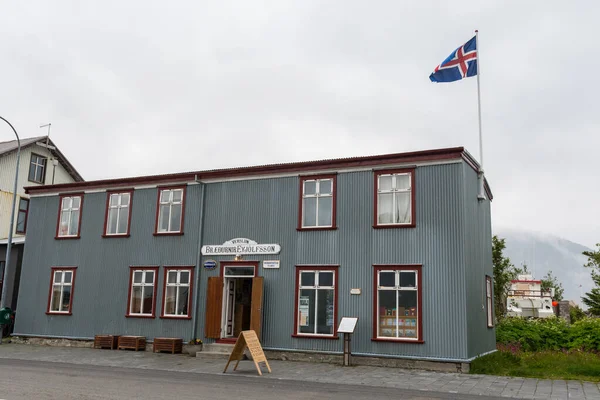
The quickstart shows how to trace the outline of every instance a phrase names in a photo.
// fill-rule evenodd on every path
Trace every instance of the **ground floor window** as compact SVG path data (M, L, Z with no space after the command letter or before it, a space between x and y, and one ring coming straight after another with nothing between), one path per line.
M418 341L422 339L421 326L422 317L421 296L421 266L375 266L375 280L376 286L374 303L376 320L374 336L379 339Z
M76 267L57 267L52 269L48 310L48 314L72 314L72 305L76 271Z
M163 317L187 318L191 318L190 308L191 302L191 286L193 274L193 267L165 267L165 280L163 306Z
M337 272L335 267L297 267L296 280L297 289L296 298L296 324L295 335L310 336L310 335L329 336L333 337L335 333L335 327L337 315Z
M129 296L128 301L127 316L132 317L146 317L153 318L155 315L156 293L157 286L156 282L158 267L130 267Z

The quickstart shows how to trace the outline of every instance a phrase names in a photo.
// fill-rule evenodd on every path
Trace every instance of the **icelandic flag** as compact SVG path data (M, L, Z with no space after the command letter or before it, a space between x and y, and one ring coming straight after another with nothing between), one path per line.
M477 75L477 59L476 38L475 36L462 46L458 48L439 65L429 77L431 81L441 83L446 82L450 82Z

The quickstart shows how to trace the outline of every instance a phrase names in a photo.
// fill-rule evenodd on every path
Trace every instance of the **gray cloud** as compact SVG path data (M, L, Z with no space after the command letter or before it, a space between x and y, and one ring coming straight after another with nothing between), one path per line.
M0 114L12 121L23 136L43 135L37 125L52 121L52 137L86 179L94 179L279 162L382 153L463 145L478 158L476 91L475 78L450 84L430 84L428 73L454 49L471 37L474 28L480 29L485 170L496 197L493 206L494 226L522 227L549 232L589 246L600 240L595 182L599 164L595 150L600 143L596 94L600 88L596 72L599 62L597 17L600 7L596 2L520 1L423 1L415 3L392 1L363 2L357 1L173 2L133 1L123 2L7 2L0 17L0 32L4 57L0 67ZM0 127L0 136L10 139L10 131Z

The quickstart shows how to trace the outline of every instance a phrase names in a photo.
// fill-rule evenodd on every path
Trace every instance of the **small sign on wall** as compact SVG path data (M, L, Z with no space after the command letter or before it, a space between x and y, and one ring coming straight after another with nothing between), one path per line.
M210 270L216 268L217 263L216 262L215 260L206 260L203 265L205 269L209 269Z
M350 290L350 294L353 295L360 295L361 293L361 289L359 288L353 288Z
M280 267L280 260L264 260L263 263L263 268L266 269L279 269Z

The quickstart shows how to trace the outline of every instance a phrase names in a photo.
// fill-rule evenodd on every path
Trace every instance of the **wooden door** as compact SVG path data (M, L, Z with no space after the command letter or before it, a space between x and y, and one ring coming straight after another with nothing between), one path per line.
M221 338L221 323L223 300L223 277L209 277L208 280L207 295L206 308L205 331L205 338Z
M252 280L251 309L250 324L250 330L254 330L256 334L259 339L261 338L262 318L263 300L263 291L264 277L253 277Z

